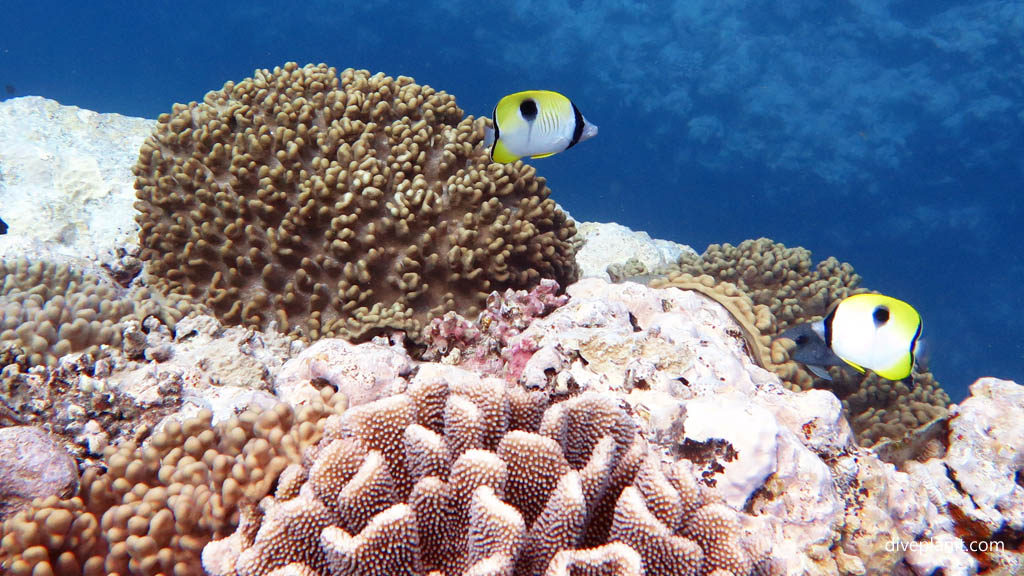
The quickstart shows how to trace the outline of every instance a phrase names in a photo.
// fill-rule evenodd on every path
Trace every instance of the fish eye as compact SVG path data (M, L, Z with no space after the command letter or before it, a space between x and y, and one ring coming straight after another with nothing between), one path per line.
M537 103L532 99L525 99L520 105L520 112L523 118L528 121L532 121L537 116L538 110Z
M874 309L872 314L874 322L876 326L880 326L884 324L889 320L890 314L888 308L884 306L879 306Z

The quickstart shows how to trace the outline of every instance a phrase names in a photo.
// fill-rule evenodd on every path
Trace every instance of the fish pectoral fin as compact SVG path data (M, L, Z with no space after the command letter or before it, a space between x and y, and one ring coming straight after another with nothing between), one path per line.
M552 156L558 152L552 152L550 153L535 155L531 156L531 158L535 159L539 159L548 157Z
M492 160L496 162L505 164L513 162L520 157L515 155L508 150L503 141L499 138L494 144L492 148L491 155Z
M829 373L824 367L813 365L805 365L807 369L820 378L828 381L832 381L833 379Z

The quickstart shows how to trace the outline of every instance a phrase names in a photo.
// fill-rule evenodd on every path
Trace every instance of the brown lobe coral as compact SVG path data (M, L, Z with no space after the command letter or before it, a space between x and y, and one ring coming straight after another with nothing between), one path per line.
M464 117L452 96L402 76L395 78L365 71L290 63L208 93L202 102L175 106L170 114L162 115L152 136L143 144L135 171L142 253L151 283L171 293L186 295L208 306L225 322L263 328L275 320L283 330L313 340L326 336L364 338L386 329L404 330L415 339L429 320L455 308L470 315L481 309L490 291L533 286L543 278L554 278L564 285L576 278L573 244L574 224L547 195L551 193L530 165L491 163L481 145L483 121Z
M4 524L0 545L0 562L15 575L43 573L124 574L197 573L202 565L211 574L483 574L606 573L610 570L684 573L699 571L702 557L717 557L716 546L739 554L739 566L753 566L742 535L726 534L729 543L718 543L715 530L683 534L680 522L663 522L657 517L686 512L691 520L702 518L700 510L717 502L710 493L688 491L697 484L688 468L663 466L635 428L622 426L629 413L612 397L585 395L548 406L551 400L522 394L517 401L525 412L539 411L555 437L512 428L517 422L498 409L487 428L499 438L495 450L468 448L451 463L447 431L436 432L438 410L451 401L476 403L456 391L490 389L498 398L487 399L490 407L509 406L508 389L462 382L452 368L451 386L439 387L437 378L413 379L408 392L359 406L341 415L321 404L293 410L283 405L259 414L245 413L233 421L211 428L209 413L183 424L170 423L141 448L130 444L107 451L105 472L87 471L77 498L42 500ZM411 397L430 397L441 404L419 414L411 405ZM413 483L408 491L399 490L397 477ZM568 463L567 450L582 464L578 470ZM712 516L743 514L723 508ZM594 423L584 423L587 412L594 413ZM532 398L538 406L522 406Z
M142 287L127 289L117 284L105 270L74 262L55 262L19 258L0 261L0 349L8 349L12 355L11 364L56 366L58 357L78 352L99 356L104 347L121 347L124 321L131 319L141 321L152 314L171 325L182 316L188 305L176 299L164 301Z

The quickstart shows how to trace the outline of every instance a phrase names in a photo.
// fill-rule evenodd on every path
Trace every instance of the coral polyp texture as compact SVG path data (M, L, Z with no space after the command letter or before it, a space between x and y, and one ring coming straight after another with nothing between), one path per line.
M565 285L576 277L573 246L574 224L549 196L545 181L527 164L492 164L483 145L483 120L464 117L453 96L402 76L395 78L365 71L290 63L208 93L202 102L179 105L160 117L154 133L142 147L135 170L140 241L150 283L172 293L185 295L208 306L223 322L261 328L276 320L282 330L312 341L327 335L361 339L387 329L401 329L415 338L429 320L451 310L474 315L492 290L529 287L548 277Z
M293 410L284 403L260 413L247 412L213 427L209 410L183 422L170 422L140 446L131 441L105 450L103 468L90 467L83 474L77 496L63 500L53 496L38 500L27 510L6 519L0 531L0 566L10 575L64 574L105 575L120 574L201 574L200 551L211 538L223 537L235 530L239 516L239 508L270 494L286 466L301 461L302 448L315 444L322 434L324 415L345 407L345 399L325 392L324 401Z
M101 270L90 270L87 264L18 258L0 261L0 348L6 348L11 363L26 365L55 365L58 358L69 353L80 352L98 355L104 346L120 347L124 320L132 318L140 320L155 313L170 324L182 314L172 306L160 307L145 289L128 290L118 285Z
M285 471L275 493L257 506L243 507L238 530L229 537L207 544L202 559L208 573L223 576L282 574L378 575L405 574L579 574L583 573L708 574L720 569L739 576L770 568L768 550L741 528L743 514L720 504L712 492L700 488L687 461L663 463L638 432L631 415L611 396L590 392L550 406L547 395L532 395L494 378L452 378L426 364L407 392L359 406L327 421L321 441L301 463ZM520 418L536 412L540 418Z
M684 253L667 278L654 281L654 286L671 286L698 291L722 303L735 316L743 331L751 356L759 365L774 372L794 390L809 389L815 386L815 379L803 366L789 359L788 340L771 340L789 327L822 319L833 303L866 290L851 265L830 257L815 264L809 251L803 248L790 248L765 238L741 242L738 246L713 244L700 256ZM868 446L884 441L906 442L915 431L946 415L950 398L929 372L914 372L912 385L889 381L872 374L858 374L849 369L833 368L831 388L842 401L859 440Z

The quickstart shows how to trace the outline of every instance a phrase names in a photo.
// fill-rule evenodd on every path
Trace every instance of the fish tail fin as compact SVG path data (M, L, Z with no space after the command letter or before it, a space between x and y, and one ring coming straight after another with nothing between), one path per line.
M484 137L483 144L485 148L489 148L494 144L495 140L495 130L489 126L484 126Z
M930 359L930 353L931 351L927 341L919 337L914 343L912 350L914 365L922 372L928 371L928 367Z

